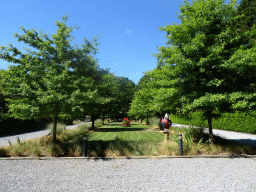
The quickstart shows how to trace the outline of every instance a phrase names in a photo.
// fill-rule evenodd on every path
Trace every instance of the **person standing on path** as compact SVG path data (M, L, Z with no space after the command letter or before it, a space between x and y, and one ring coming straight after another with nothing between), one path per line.
M169 133L169 128L172 124L172 122L169 118L170 114L169 116L166 112L164 119L161 120L161 126L164 131L165 132Z

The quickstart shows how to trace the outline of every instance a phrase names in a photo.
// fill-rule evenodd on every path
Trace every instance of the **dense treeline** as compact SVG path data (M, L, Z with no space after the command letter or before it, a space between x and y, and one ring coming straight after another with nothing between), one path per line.
M23 120L33 120L49 119L54 121L53 134L53 142L56 142L56 128L59 120L84 120L86 115L90 115L92 120L92 128L94 128L94 121L98 118L103 118L107 116L124 116L129 109L129 103L132 101L135 84L127 78L115 76L106 69L101 69L95 56L98 50L97 45L98 45L97 38L93 38L93 41L89 41L85 38L81 48L75 47L71 47L70 42L71 41L70 34L74 28L66 26L65 22L69 18L64 16L62 22L55 22L58 27L57 34L53 34L51 39L47 35L43 33L38 34L37 30L27 30L20 26L25 34L19 36L16 32L14 37L38 50L38 52L27 50L28 53L24 54L15 47L9 44L10 47L1 46L0 55L3 60L20 65L10 65L8 70L1 70L0 95L1 103L1 107L9 109L8 113L1 113L1 119L12 118ZM8 54L12 52L12 55Z
M221 0L198 0L193 2L191 6L187 1L180 9L181 13L178 17L181 21L180 25L176 24L168 25L159 29L166 31L167 45L158 48L159 53L154 55L158 61L156 69L146 72L143 80L139 88L135 93L131 106L130 115L137 118L147 118L154 115L163 115L164 113L181 114L187 115L191 112L200 110L209 127L209 138L211 143L213 138L212 131L212 120L221 117L221 114L232 112L236 109L242 111L251 111L256 109L256 88L255 84L256 74L256 41L255 36L256 32L255 17L251 17L255 11L255 1L246 0L236 7L236 0L231 0L230 4L226 4Z

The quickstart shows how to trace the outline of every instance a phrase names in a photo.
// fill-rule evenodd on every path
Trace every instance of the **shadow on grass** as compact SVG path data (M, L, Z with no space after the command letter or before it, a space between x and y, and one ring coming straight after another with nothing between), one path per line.
M118 126L122 127L121 124L123 123L108 123L110 124L105 125L110 127L114 126ZM131 126L147 126L149 125L144 125L140 123L133 123L132 121ZM105 126L104 124L103 126Z
M121 123L110 123L112 124L107 124L107 126L121 126ZM103 126L105 126L104 124Z
M95 157L108 158L105 156L129 156L126 154L130 154L133 156L144 156L145 154L145 148L141 146L146 145L149 143L158 143L160 142L156 142L148 141L150 142L140 141L128 141L116 139L117 140L105 141L100 140L94 141L90 141L88 144L88 156L91 157ZM128 157L127 157L128 159L130 158Z
M107 128L101 127L103 128L99 128L95 131L100 132L117 132L132 131L143 131L147 129L148 128L134 128L130 127L120 128L122 127L118 128Z

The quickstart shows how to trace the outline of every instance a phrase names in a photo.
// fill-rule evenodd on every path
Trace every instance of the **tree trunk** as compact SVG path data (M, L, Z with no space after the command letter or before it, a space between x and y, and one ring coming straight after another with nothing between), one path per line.
M94 130L94 124L95 118L94 120L94 115L91 116L92 124L92 130Z
M159 127L161 131L162 129L161 122L162 118L160 114L160 119L158 125L159 123Z
M213 139L212 126L212 110L210 109L208 109L207 114L208 120L209 134L209 141L211 145L213 143Z
M146 121L146 125L149 125L149 121L147 116Z
M142 122L142 117L141 119L141 124Z
M57 112L54 116L54 120L53 131L53 142L55 145L56 141L56 136L57 122L57 116L58 118Z
M104 125L104 121L105 117L102 118L103 122L103 126Z

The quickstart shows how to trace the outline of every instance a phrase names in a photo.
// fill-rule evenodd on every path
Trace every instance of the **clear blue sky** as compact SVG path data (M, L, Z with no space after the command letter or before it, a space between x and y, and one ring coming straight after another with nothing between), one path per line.
M183 0L55 0L51 1L43 0L0 0L0 24L1 28L0 39L0 45L9 47L8 44L12 44L25 54L26 52L23 47L29 48L34 51L38 51L23 42L19 42L13 37L16 32L20 35L25 34L19 27L21 26L28 30L35 29L40 29L48 34L56 34L58 27L54 24L57 20L61 22L63 16L69 13L69 17L66 25L70 27L78 26L82 27L76 31L75 27L71 35L75 37L70 46L74 46L74 43L81 47L84 37L90 41L101 34L101 36L98 40L99 44L99 53L95 56L99 61L100 68L110 68L115 75L127 77L137 84L139 80L143 75L143 72L156 68L157 60L151 53L158 53L157 48L165 44L166 38L165 39L166 31L161 31L156 27L163 27L172 22L179 25L181 22L177 17L180 12L179 5L184 4ZM0 59L0 69L8 70L8 66L13 64ZM190 0L188 2L192 3L194 1ZM238 4L242 0L238 0Z

